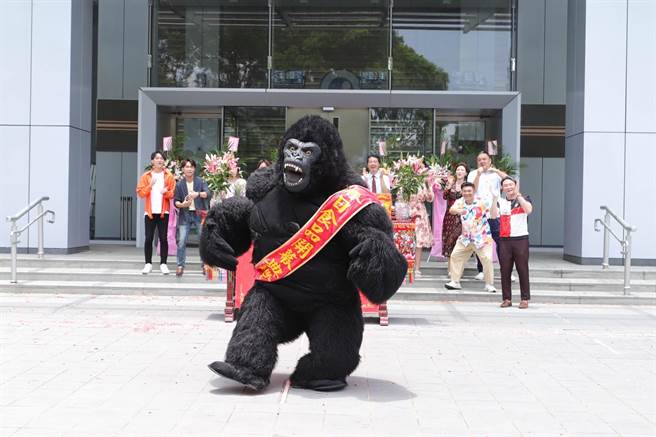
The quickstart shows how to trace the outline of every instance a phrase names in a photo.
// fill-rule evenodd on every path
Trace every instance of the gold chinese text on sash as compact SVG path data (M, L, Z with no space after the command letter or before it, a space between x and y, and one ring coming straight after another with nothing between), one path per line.
M304 226L282 245L268 254L255 265L255 280L267 282L274 282L291 274L313 258L339 231L343 226L361 210L369 204L379 202L375 194L360 186L353 185L330 196Z

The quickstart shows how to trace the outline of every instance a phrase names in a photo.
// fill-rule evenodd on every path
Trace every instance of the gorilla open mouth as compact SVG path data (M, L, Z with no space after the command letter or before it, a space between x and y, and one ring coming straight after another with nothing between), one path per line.
M283 169L284 181L287 186L292 187L298 186L302 183L305 176L303 169L299 166L293 163L285 162Z

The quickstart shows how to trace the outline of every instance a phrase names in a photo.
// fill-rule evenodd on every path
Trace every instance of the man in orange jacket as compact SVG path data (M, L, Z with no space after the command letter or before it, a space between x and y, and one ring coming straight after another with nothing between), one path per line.
M144 199L145 209L145 265L141 274L149 274L152 270L152 262L153 240L155 229L157 228L160 244L160 272L167 276L170 272L166 264L168 252L167 232L169 215L169 200L174 197L175 181L173 175L164 167L165 160L162 152L156 151L151 154L152 168L141 176L136 189L138 196Z

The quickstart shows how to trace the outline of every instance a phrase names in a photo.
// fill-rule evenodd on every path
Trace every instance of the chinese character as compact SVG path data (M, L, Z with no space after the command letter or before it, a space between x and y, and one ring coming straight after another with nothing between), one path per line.
M293 246L296 252L299 256L302 259L306 258L314 247L314 245L306 240L305 238L301 238L295 242Z
M317 221L323 225L326 229L330 229L331 225L337 225L335 214L332 209L327 209L321 211ZM335 204L337 204L337 200ZM338 211L341 212L343 211Z
M309 237L311 241L316 243L317 242L320 240L320 237L310 230L306 230L304 233L305 236Z
M279 264L274 259L270 258L269 258L265 260L265 263L270 270L272 272L276 279L280 277L282 270Z
M296 259L297 259L296 254L290 249L289 249L282 253L280 259L280 263L285 265L290 271L291 269L291 262Z
M333 205L337 210L340 213L344 212L350 205L350 202L343 197L343 195L340 195Z

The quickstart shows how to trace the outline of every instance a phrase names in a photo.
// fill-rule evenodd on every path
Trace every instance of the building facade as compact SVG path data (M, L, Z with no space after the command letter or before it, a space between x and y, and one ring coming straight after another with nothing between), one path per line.
M58 220L46 233L46 250L69 252L85 249L91 240L122 240L142 244L141 206L133 188L152 151L162 148L162 138L170 136L189 156L202 157L207 151L224 148L228 137L239 137L239 157L249 172L260 158L270 158L284 130L301 116L314 112L337 125L353 167L362 167L367 153L384 144L390 157L406 154L470 156L493 142L519 168L522 190L533 197L536 211L530 216L531 243L536 246L564 246L566 258L579 262L596 262L601 256L601 236L591 229L604 203L645 233L636 235L633 254L637 263L656 263L647 217L656 214L632 195L638 186L656 184L646 166L654 131L656 91L650 81L656 58L651 48L655 33L647 23L656 17L656 6L647 0L359 0L348 1L271 0L4 0L0 7L2 59L16 59L0 72L3 105L0 114L0 148L11 161L9 191L19 193L14 202L1 202L4 215L14 214L35 197L49 195ZM23 239L22 248L36 246L33 234ZM602 27L614 20L612 38ZM8 232L0 236L0 247L8 246ZM615 50L609 58L603 47ZM612 58L612 68L601 68Z

